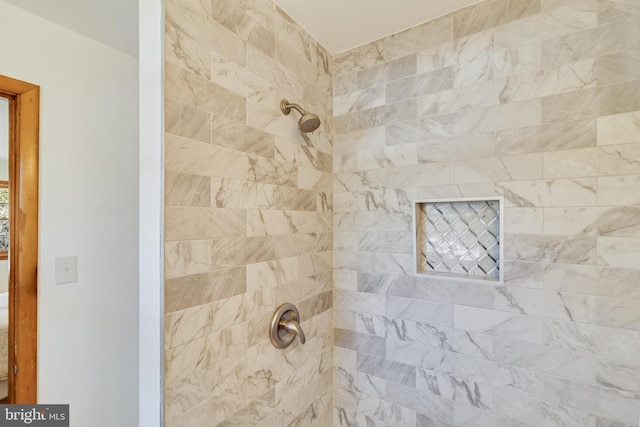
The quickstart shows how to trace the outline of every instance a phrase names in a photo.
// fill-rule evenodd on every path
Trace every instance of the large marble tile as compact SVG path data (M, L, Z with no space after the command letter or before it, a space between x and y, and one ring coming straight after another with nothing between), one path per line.
M503 155L557 151L581 148L592 147L596 145L596 121L592 119L586 120L561 122L526 128L512 129L496 132L496 154Z
M628 18L614 23L605 23L580 32L573 32L544 42L542 46L544 66L555 66L562 63L571 62L596 56L606 55L611 53L636 49L640 36L632 29L638 26L638 17L626 17Z
M640 142L640 111L632 112L606 116L597 117L597 145L610 145Z
M416 387L416 367L407 365L368 355L358 355L358 371L370 375L389 381L404 385L410 387Z
M516 338L535 343L541 342L542 325L539 319L531 316L470 307L458 306L454 306L454 321L453 326L457 329L489 335L495 336Z
M596 64L597 83L600 85L619 83L640 79L640 73L639 69L640 61L640 50L631 50L627 51L614 53L598 57ZM628 31L634 31L631 27Z
M274 158L275 154L275 140L274 136L246 126L244 124L218 116L213 116L211 122L211 135L209 141L215 145L246 153L268 158Z
M543 123L552 123L569 120L579 120L593 118L597 116L614 114L640 110L640 81L631 82L604 86L549 96L542 99L542 117Z
M591 207L587 208L544 208L544 228L545 234L561 235L608 236L640 237L640 209L635 207L606 208Z
M449 327L453 326L453 316L454 308L451 304L430 302L430 301L391 296L387 296L386 301L386 314L391 317L396 318Z
M636 191L640 186L640 175L631 175L627 176L616 176L598 177L597 182L598 204L605 206L631 206L640 204L640 194Z
M366 89L351 92L334 98L333 114L337 116L352 112L363 110L379 106L384 105L385 101L385 88L383 85L379 85Z
M531 154L519 156L508 156L500 158L491 157L470 160L456 161L455 166L455 184L471 184L475 183L525 180L538 179L542 178L542 155L538 154Z
M544 290L520 288L512 288L497 286L495 290L495 306L497 310L573 321L585 323L595 323L598 299L592 296L548 291Z
M439 396L430 392L422 390L418 390L390 382L386 382L386 386L387 400L391 402L414 410L419 413L428 413L434 418L442 421L449 422L453 422L453 400Z
M548 153L544 153L544 178L564 178L578 176L584 177L591 176L622 175L637 175L640 171L640 144L625 144L621 145L609 145L596 148L588 148Z
M562 5L525 18L502 25L493 29L495 45L495 50L512 49L525 45L537 43L543 43L543 65L548 66L564 62L571 62L584 57L573 58L570 54L562 56L559 52L565 53L561 50L545 49L545 44L560 39L565 36L570 37L583 31L591 29L597 25L597 10L595 2L579 2L575 3L569 2L569 4ZM556 62L548 61L545 57L557 55L552 57L562 61Z
M383 63L358 72L357 75L357 89L365 89L374 86L380 85L384 83L415 75L417 71L417 57L414 53L404 57ZM333 115L336 115L335 110Z
M334 57L334 72L336 76L356 71L362 71L378 64L386 62L386 47L381 41L376 42L372 42L339 54Z
M454 38L458 38L492 28L504 23L516 20L540 12L540 1L522 0L493 0L468 7L453 15L453 32Z
M452 16L445 16L424 23L394 34L384 39L385 50L385 54L388 60L405 56L440 44L452 40Z
M596 252L596 237L557 236L537 235L518 235L506 234L504 239L505 255L505 260L560 263L579 264L596 264L597 259Z
M247 235L247 215L244 211L226 209L203 207L182 207L174 206L165 208L165 237L166 241L186 240L195 240L210 239L224 237L243 237Z
M541 396L539 399L533 399L527 395L516 393L510 390L500 389L494 389L494 398L501 402L497 411L512 419L535 426L550 425L569 427L581 427L594 426L595 416L591 414L583 408L582 410L549 401Z
M197 0L180 1L170 0L165 4L165 13L167 25L183 33L199 43L226 57L230 58L240 65L244 65L246 60L246 43L238 36L210 17L211 12L210 5ZM180 56L185 55L193 57L188 50L179 49L175 52Z
M417 377L417 389L426 391L438 396L450 399L454 401L461 401L473 406L486 409L494 407L493 393L490 386L470 380L444 374L434 371L419 369Z
M598 264L617 267L636 268L640 267L640 239L636 238L631 238L599 237L597 245L598 253Z
M165 278L169 278L207 272L211 269L211 261L210 257L211 249L211 241L207 240L192 240L188 241L165 242L164 265Z
M468 86L481 82L486 82L495 80L499 81L513 75L519 75L539 71L541 67L541 51L539 46L533 45L526 45L503 51L494 53L490 51L485 55L480 54L470 60L460 62L454 66L454 87L465 87L469 90Z
M453 71L451 67L446 67L440 69L420 74L400 80L392 82L386 84L385 90L386 94L386 103L391 103L403 100L420 97L432 93L444 91L452 88L453 82Z
M203 142L211 142L211 113L175 101L168 98L165 102L165 129L168 133Z
M165 96L170 99L237 121L244 122L246 117L246 102L245 98L209 80L181 68L168 62L165 68L165 78L166 84Z
M209 207L211 202L211 177L171 172L167 171L165 174L165 206L180 206L203 207Z
M500 182L496 184L498 194L503 195L508 203L515 206L528 207L559 206L588 206L596 204L597 196L596 180L588 178L576 178L574 179L540 180L536 181L522 181Z
M237 152L210 144L206 144L167 134L165 138L165 158L166 170L185 173L246 180L249 178L249 157L241 155Z
M596 83L596 62L592 59L588 59L567 64L553 69L544 69L496 80L496 96L501 103L514 102L566 92L570 92L595 87Z
M193 307L219 300L228 298L245 293L248 289L247 276L243 267L204 273L168 279L165 283L165 312L168 313Z

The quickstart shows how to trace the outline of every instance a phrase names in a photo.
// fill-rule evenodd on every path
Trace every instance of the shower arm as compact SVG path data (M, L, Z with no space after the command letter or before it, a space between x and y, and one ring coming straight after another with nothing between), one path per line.
M306 110L305 110L300 106L299 105L294 103L289 103L286 99L282 99L280 107L282 112L286 115L290 115L290 109L293 108L299 112L302 115L306 114Z

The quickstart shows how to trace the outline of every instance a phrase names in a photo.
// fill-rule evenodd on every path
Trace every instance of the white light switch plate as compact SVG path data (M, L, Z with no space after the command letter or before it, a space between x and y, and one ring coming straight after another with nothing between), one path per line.
M74 283L78 281L77 276L77 256L72 256L70 257L60 257L55 259L55 278L56 284Z

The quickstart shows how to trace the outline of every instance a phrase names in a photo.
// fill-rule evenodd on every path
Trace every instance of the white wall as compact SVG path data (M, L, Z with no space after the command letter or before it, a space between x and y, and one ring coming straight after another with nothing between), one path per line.
M41 85L39 291L39 401L43 403L69 403L71 407L71 425L75 427L138 426L138 80L137 59L46 21L0 0L0 73ZM63 285L54 284L54 258L68 255L78 255L78 283Z
M164 133L163 116L163 64L164 12L162 0L139 0L140 117L140 299L139 378L139 427L157 427L163 425L163 337L164 333L163 322L164 315L163 282L163 200L163 139Z

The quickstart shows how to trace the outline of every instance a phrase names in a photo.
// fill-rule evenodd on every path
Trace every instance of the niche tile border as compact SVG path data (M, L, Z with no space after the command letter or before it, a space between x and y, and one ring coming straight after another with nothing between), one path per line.
M481 197L477 198L429 199L414 200L414 261L417 275L431 275L447 278L453 278L495 283L503 281L503 205L503 197Z

